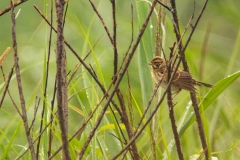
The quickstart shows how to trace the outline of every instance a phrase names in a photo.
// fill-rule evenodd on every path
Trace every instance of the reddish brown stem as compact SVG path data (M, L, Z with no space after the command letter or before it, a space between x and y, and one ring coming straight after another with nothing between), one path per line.
M26 134L27 138L31 153L31 158L34 160L38 159L35 153L34 148L32 141L32 137L29 130L28 123L27 111L26 110L25 101L23 93L22 85L21 81L21 77L19 64L19 60L17 48L16 33L15 20L14 5L13 0L10 0L11 10L12 28L12 41L14 53L14 62L16 74L17 84L18 84L18 88L21 104L22 113L21 116L23 121Z
M57 104L58 108L59 120L61 132L61 136L63 149L62 154L63 159L71 160L69 159L71 159L69 151L68 142L68 109L67 92L66 71L66 54L64 46L63 25L63 14L65 1L63 0L55 0L56 9L57 21L57 54L56 52L57 58Z

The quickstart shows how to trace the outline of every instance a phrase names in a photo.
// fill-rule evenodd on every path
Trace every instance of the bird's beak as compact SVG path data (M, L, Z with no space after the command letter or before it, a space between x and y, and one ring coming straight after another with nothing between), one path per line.
M149 64L148 62L148 65L152 65L151 61Z

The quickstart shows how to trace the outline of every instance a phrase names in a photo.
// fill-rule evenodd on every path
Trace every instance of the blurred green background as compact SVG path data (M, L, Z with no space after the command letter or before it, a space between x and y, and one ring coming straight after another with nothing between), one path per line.
M240 1L228 0L230 1L210 1L193 36L191 41L186 50L186 56L192 76L196 79L207 83L214 84L225 77L240 70L240 11L238 6L240 6ZM16 21L16 28L19 62L22 73L21 75L23 88L29 119L33 119L34 104L35 96L41 97L41 101L38 114L36 118L37 124L40 120L40 114L42 109L43 95L43 90L42 85L44 56L47 50L49 35L49 27L33 7L34 3L50 20L50 1L30 0L15 8L15 12L20 11ZM66 18L65 31L65 39L78 53L82 58L91 48L87 45L86 40L92 45L101 37L101 38L94 49L94 53L98 60L103 74L106 86L110 85L113 72L113 52L112 46L104 29L99 19L95 14L89 2L87 1L70 1ZM235 159L240 158L240 145L238 144L240 140L240 109L240 79L237 79L205 112L204 116L209 129L209 137L212 148L212 152L217 155L220 159ZM124 1L116 0L117 28L117 42L119 57L119 66L131 42L131 3L133 6L134 43L140 26L138 19L136 8L136 2L133 0ZM2 146L9 144L7 140L11 137L19 122L21 120L7 95L0 111L1 122L0 127L1 142ZM4 52L7 47L11 47L11 50L5 59L2 67L6 76L14 65L11 34L11 18L10 11L0 17L0 52ZM133 95L141 109L143 109L142 94L145 91L141 89L139 77L138 54L136 51L128 71L130 76L130 82ZM183 145L184 155L187 157L195 153L199 153L201 148L195 124L184 135L181 139ZM193 12L193 1L189 0L183 1L176 1L181 31L183 31ZM104 0L101 1L95 0L93 2L97 7L99 12L103 18L106 25L112 35L112 17L111 2ZM48 87L48 98L50 103L52 96L56 71L55 54L56 34L53 32L53 42L51 48L50 66ZM168 114L168 108L165 101L161 107L159 116L167 144L168 144L172 136ZM176 121L180 118L189 100L189 94L185 91L181 91L173 101L178 102L175 108ZM165 53L169 54L169 49L176 40L172 25L171 15L167 11L166 22L166 38ZM69 108L69 133L72 134L77 130L83 117L73 110ZM74 98L68 103L81 109L82 105L87 108L90 104L85 90L79 93L82 104ZM80 70L73 80L75 89L80 90L85 88L83 80L83 75L87 73ZM67 72L72 71L78 61L68 48L67 50ZM10 84L10 91L18 107L20 107L17 85L15 77ZM21 127L17 137L14 141L14 145L26 145L27 141L23 142L22 139L26 139L23 125ZM204 39L208 28L210 28L208 41L205 52L204 66L200 69ZM156 24L156 15L154 12L151 18L152 44L155 44ZM204 2L202 1L196 1L196 5L194 23ZM91 64L96 72L97 68L92 53L85 62ZM126 75L120 87L125 97L127 97ZM9 6L9 1L0 0L0 11ZM208 88L202 88L198 98L202 98L207 92ZM3 76L0 79L2 95L4 83ZM134 108L135 116L134 122L138 122L139 116ZM190 27L183 40L184 44L189 34ZM74 93L70 86L69 95ZM56 17L54 10L54 25L55 27ZM150 46L154 52L155 45ZM202 77L199 77L200 71L202 69ZM85 35L89 31L88 40ZM150 52L148 54L152 56L155 54ZM97 86L97 92L101 93ZM142 0L140 3L147 3ZM96 105L97 101L91 104ZM153 81L150 77L148 81Z

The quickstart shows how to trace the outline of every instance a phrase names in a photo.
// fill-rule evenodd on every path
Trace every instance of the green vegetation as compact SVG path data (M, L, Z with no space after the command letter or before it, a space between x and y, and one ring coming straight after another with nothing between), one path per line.
M197 80L215 85L213 89L203 88L198 88L197 97L199 104L205 135L211 156L226 160L240 158L240 103L239 99L240 87L240 44L240 12L238 8L240 2L232 1L209 1L190 42L186 49L185 54L191 75ZM56 114L57 106L56 98L52 109L52 104L56 75L56 33L52 32L51 54L49 62L49 71L47 68L50 28L32 5L35 4L50 21L51 15L51 0L40 1L30 0L15 8L15 13L19 12L16 21L16 27L17 43L23 90L26 105L29 126L34 122L31 132L34 141L38 137L40 129L40 123L43 119L43 129L50 121L50 114L54 117L53 124L42 134L39 150L39 158L48 160L49 134L51 129L53 136L51 151L52 155L61 145L61 134ZM72 47L82 59L90 50L91 52L84 62L91 68L107 91L112 81L114 70L114 54L113 47L103 26L88 0L84 1L69 1L64 28L64 38ZM69 151L72 159L77 159L79 153L97 121L102 109L107 101L103 96L103 92L93 78L67 46L65 46L67 58L67 81L77 67L76 73L68 85L68 99L69 115L68 138L72 137L94 110L96 105L100 104L90 120L84 128L69 144ZM132 59L127 71L119 85L126 107L129 122L134 132L153 93L154 83L151 77L149 63L154 55L156 43L155 39L157 24L157 11L160 5L157 4L139 45ZM178 159L169 116L169 109L165 98L155 116L135 141L139 156L143 159L167 159ZM121 132L129 143L128 131L117 111L111 103L112 111L109 106L102 120L84 154L84 159L112 159L126 144ZM131 51L136 41L137 37L150 9L152 2L135 0L117 0L116 4L118 68L119 69L131 43ZM0 109L1 122L0 127L0 159L15 159L29 147L22 119L16 110L10 97L7 93ZM194 114L188 91L181 91L173 100L175 104L174 109L175 119L177 123L182 152L186 160L193 155L201 155L203 151L200 140ZM0 16L0 50L2 54L7 47L11 47L10 51L5 58L2 67L6 80L14 64L14 53L12 47L11 18L10 12ZM171 14L166 9L166 23L163 27L164 31L163 37L163 48L165 53L169 58L170 49L176 41ZM191 0L183 1L176 1L181 33L183 32L194 10L194 4ZM113 31L112 5L110 1L95 0L93 1L112 37ZM17 106L21 111L21 106L17 84L16 75L14 70L9 86L9 90ZM163 93L164 89L159 89L158 95L154 99L141 125L145 124ZM204 2L196 1L194 18L191 24L194 24ZM1 72L0 83L0 98L2 98L6 84ZM9 1L0 1L0 11L9 6ZM191 25L182 39L184 46L191 30ZM56 13L54 8L53 15L53 26L57 28L56 19ZM113 99L120 109L119 97L115 94ZM29 150L21 159L31 159ZM61 151L53 158L61 159ZM44 102L46 111L41 119ZM131 153L127 152L126 159L131 159ZM47 84L47 94L44 98L44 89ZM109 95L114 88L114 84L110 89ZM46 77L48 71L48 82L46 83ZM34 115L37 106L38 108L36 115ZM33 147L37 148L37 141ZM133 16L131 9L133 4ZM133 42L131 42L133 32Z

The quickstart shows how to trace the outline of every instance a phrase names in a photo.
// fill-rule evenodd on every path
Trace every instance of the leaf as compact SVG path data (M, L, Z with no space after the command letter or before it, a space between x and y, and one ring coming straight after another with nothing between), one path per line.
M152 93L153 87L153 83L150 72L150 68L148 65L153 56L152 43L152 36L151 22L149 21L148 25L142 37L141 41L139 45L138 52L138 58L139 74L141 87L142 93L142 97L144 106L146 106L148 101L150 98ZM139 25L142 25L144 22L149 10L148 3L144 2L136 1L138 14Z
M18 136L18 132L21 125L21 123L19 123L19 124L16 128L12 137L10 141L9 141L7 146L5 146L4 151L4 152L1 156L1 160L5 160L8 156L9 151L12 146L13 142L16 136L17 137Z
M110 130L115 129L115 125L113 124L108 124L103 126L97 131L100 132L106 130ZM125 127L125 125L123 124L119 124L119 126L120 126L122 130L126 130Z
M8 47L0 57L0 66L2 66L4 59L9 51L10 51L10 47Z

